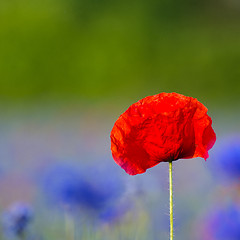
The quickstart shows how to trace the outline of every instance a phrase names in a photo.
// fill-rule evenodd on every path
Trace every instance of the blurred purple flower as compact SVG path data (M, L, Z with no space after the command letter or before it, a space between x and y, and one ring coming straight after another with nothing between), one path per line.
M221 141L219 141L219 145L216 149L214 157L210 162L211 168L214 174L218 175L221 179L223 176L226 180L226 178L230 180L239 180L240 178L240 136L233 136L225 138Z
M122 218L130 209L132 207L130 203L125 201L126 202L121 202L115 205L109 206L105 209L103 210L99 216L100 220L104 223L114 223L118 222L118 220Z
M18 202L12 205L3 213L2 217L2 221L3 229L6 234L10 234L18 236L22 236L25 232L28 225L32 219L33 217L32 209L26 204Z
M110 171L107 166L105 171L92 170L90 169L95 169L91 166L82 166L82 169L79 169L73 166L65 165L64 164L60 165L59 164L51 167L43 174L42 179L42 184L45 194L51 202L56 203L56 202L65 205L73 207L75 206L82 207L85 209L96 211L100 211L106 207L109 202L119 197L123 191L123 184L119 178L117 178L117 174L113 175L114 174Z
M203 234L202 239L207 240L239 240L240 238L240 206L235 204L231 204L226 207L216 208L209 213L204 221L203 230Z
M42 186L47 198L53 203L70 204L70 205L78 203L78 197L81 180L78 171L74 168L67 165L54 165L45 170L41 176L41 182Z

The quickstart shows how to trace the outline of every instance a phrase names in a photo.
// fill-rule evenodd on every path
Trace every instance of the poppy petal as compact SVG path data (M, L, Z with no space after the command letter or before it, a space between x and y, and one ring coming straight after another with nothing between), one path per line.
M156 95L147 97L138 101L129 107L118 119L115 123L111 132L111 149L113 157L116 163L120 165L128 174L133 175L145 172L145 170L154 166L161 162L173 161L182 158L193 158L197 157L208 158L208 151L214 144L216 140L216 136L212 128L212 120L207 114L207 108L196 99L175 93L161 93Z

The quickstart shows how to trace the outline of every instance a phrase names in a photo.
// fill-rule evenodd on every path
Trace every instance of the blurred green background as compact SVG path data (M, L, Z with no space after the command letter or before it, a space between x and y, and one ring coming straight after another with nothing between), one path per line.
M172 0L168 1L144 0L135 1L81 0L45 0L40 2L35 0L0 0L0 99L2 103L54 101L83 101L98 102L103 100L120 101L126 99L135 100L164 91L169 93L174 91L198 98L204 102L212 102L219 105L239 102L240 84L239 80L240 74L239 64L240 60L240 6L239 1L235 0L206 1L186 0L180 2Z

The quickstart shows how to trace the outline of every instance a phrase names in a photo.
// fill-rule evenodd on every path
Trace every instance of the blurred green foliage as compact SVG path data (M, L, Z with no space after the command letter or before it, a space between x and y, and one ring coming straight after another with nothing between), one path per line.
M164 91L169 92L174 91L218 103L231 102L239 102L240 84L240 27L240 4L235 0L205 1L187 0L183 1L165 0L134 1L84 0L0 0L0 101L5 102L32 101L46 99L70 99L98 101L102 99L123 98L139 98Z

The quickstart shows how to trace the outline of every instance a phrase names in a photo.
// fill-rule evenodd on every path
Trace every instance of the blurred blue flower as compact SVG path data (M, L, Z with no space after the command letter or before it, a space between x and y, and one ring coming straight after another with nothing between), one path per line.
M118 222L118 220L122 218L131 208L132 207L130 203L125 201L126 202L121 202L115 205L109 206L105 209L101 213L99 216L100 220L104 223L114 223Z
M61 204L73 207L75 206L82 207L85 209L99 211L106 207L109 202L119 197L123 190L123 184L120 179L116 177L117 175L110 171L107 166L104 171L101 171L95 167L89 165L85 166L81 165L81 169L71 166L64 164L58 164L51 167L43 174L42 179L42 184L45 194L53 203L57 202Z
M74 204L78 203L78 199L79 189L80 188L79 183L81 183L81 180L78 171L74 168L67 165L54 165L52 166L51 166L42 173L41 178L42 182L41 183L44 191L48 199L49 200L54 203L59 202L63 204Z
M121 171L119 171L115 167L115 165L110 164L106 164L102 160L100 166L99 163L93 162L92 165L88 164L84 166L82 166L82 177L89 183L91 187L91 191L100 193L101 197L100 202L105 203L112 203L112 201L115 201L121 197L125 191L125 185L122 178L121 177Z
M10 234L18 236L20 236L24 234L28 225L32 219L33 217L32 209L26 204L18 202L12 205L3 213L2 218L2 223L4 231L6 234Z
M219 141L219 143L212 160L210 162L211 168L213 173L221 178L222 177L226 178L230 180L239 180L240 178L240 136L232 136L230 137L226 137L226 138Z
M202 238L205 240L239 240L240 238L240 206L235 204L231 204L226 207L217 208L210 212L206 218L204 224L204 232L205 236Z

